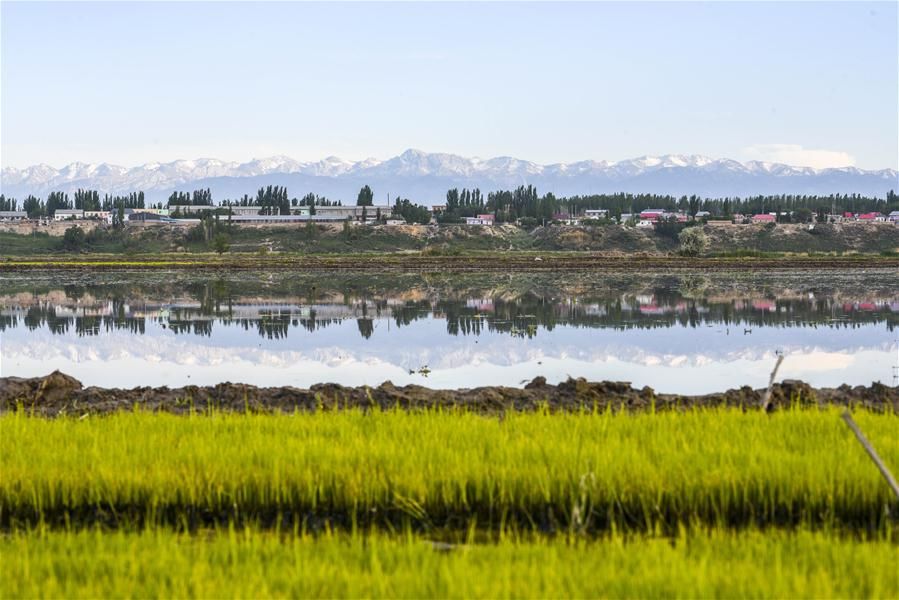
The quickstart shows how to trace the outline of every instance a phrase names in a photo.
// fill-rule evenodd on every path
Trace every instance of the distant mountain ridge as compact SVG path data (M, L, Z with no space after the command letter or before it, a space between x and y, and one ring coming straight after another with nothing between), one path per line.
M899 174L895 169L865 170L852 167L821 169L755 161L745 162L694 155L647 156L615 162L589 160L543 165L510 157L479 159L444 153L429 153L410 149L390 159L350 161L331 156L318 161L303 162L281 155L241 163L208 158L148 164L130 168L106 163L92 164L76 162L59 169L42 164L20 169L6 167L0 175L0 193L21 199L30 194L44 197L53 190L71 193L78 188L95 189L101 193L122 194L142 189L150 201L164 200L173 191L210 187L216 201L252 194L262 185L286 185L291 196L300 197L309 191L346 202L354 201L360 186L367 184L374 189L378 203L400 195L428 205L441 202L450 187L478 187L484 192L532 184L542 193L552 192L559 196L622 192L681 195L695 194L707 197L746 196L761 194L810 194L853 193L882 197L890 190L899 190Z

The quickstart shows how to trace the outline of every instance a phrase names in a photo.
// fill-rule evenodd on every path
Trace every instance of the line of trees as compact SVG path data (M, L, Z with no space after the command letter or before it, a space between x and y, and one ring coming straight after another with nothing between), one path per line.
M33 195L27 196L21 206L21 210L25 211L29 218L54 217L56 210L71 209L90 211L110 211L129 208L145 208L145 199L143 191L135 192L122 196L105 194L101 200L98 191L78 189L71 200L64 192L50 192L45 201ZM0 210L20 210L18 200L0 195Z
M292 206L307 206L311 207L320 206L343 206L340 200L332 201L323 196L319 196L310 192L297 201L296 197L292 199Z
M587 209L607 209L613 217L625 213L632 213L651 208L657 208L694 214L699 211L708 211L712 217L727 218L737 214L747 215L763 213L790 213L802 210L818 216L821 220L833 210L837 213L848 212L856 213L873 212L887 213L893 210L899 210L899 197L891 190L884 199L854 194L810 195L760 195L745 197L703 198L697 195L675 197L668 195L644 194L608 194L570 197L561 201L560 208L572 214L582 214Z
M461 222L465 217L486 213L493 214L497 222L513 222L519 219L551 220L557 214L583 215L587 209L606 209L611 217L620 218L622 214L635 213L652 208L683 212L692 215L700 211L707 211L712 218L729 218L736 214L748 215L762 213L795 214L800 220L809 220L814 213L822 221L830 212L888 212L899 209L899 197L891 190L884 199L853 194L813 195L762 195L747 197L703 198L697 195L683 196L618 193L558 198L552 193L539 195L535 186L527 185L511 190L500 190L488 193L485 199L479 189L449 189L446 195L446 211L438 218L441 223Z
M169 207L177 205L180 206L209 206L214 205L211 192L208 188L195 190L191 193L185 192L175 191L169 196L167 204Z
M560 212L581 217L587 209L606 209L612 218L653 208L684 212L690 214L705 210L714 219L726 219L738 214L774 213L785 216L777 220L809 220L813 214L823 221L830 212L876 212L887 213L899 209L899 196L892 190L883 198L849 194L815 195L759 195L747 197L704 198L698 195L682 196L622 193L583 195L560 198L551 193L540 195L534 185L523 185L511 190L497 190L484 195L479 188L449 189L446 194L446 210L437 219L443 223L460 222L466 217L487 213L493 214L497 222L512 222L522 219L547 222ZM51 217L60 209L104 210L111 211L120 208L146 208L145 197L142 191L113 196L106 193L101 200L98 191L78 189L71 200L68 194L58 191L49 193L45 201L31 194L21 204L15 199L0 195L0 210L25 210L30 218ZM302 206L328 206L342 206L341 202L308 193L300 199L288 197L287 188L282 186L260 187L255 197L245 195L237 200L226 200L222 207L260 205L262 214L290 214L292 208ZM214 206L211 190L207 188L186 192L174 191L168 198L168 207ZM410 222L423 222L422 208L411 200L398 197L392 211ZM356 206L372 206L375 200L371 186L365 185L358 191Z
M415 204L408 199L397 197L392 210L392 215L402 217L408 223L429 224L431 219L431 211L426 207L421 205Z
M5 195L0 195L0 211L18 211L18 200L14 198L6 198Z
M259 214L266 215L287 215L291 214L291 203L288 197L287 188L282 186L269 186L258 189L254 205L262 207Z

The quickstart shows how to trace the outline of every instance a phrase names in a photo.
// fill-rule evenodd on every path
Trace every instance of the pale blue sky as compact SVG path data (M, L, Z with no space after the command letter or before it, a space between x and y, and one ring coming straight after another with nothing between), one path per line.
M483 157L509 155L544 163L590 159L618 160L648 154L681 153L826 166L852 164L864 168L898 167L899 46L896 3L684 3L516 4L75 3L43 4L5 2L0 5L0 141L3 166L21 167L42 162L58 167L75 160L129 165L203 156L241 161L281 153L304 161L335 155L350 159L387 158L409 147Z

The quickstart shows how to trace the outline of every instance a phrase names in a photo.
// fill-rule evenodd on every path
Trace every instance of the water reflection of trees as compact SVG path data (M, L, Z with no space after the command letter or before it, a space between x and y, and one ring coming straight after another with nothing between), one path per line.
M44 302L24 307L0 307L0 331L21 326L31 330L46 327L52 334L66 334L72 331L79 336L96 336L103 332L124 331L134 334L146 334L148 322L165 327L173 333L210 336L215 325L236 326L270 340L285 339L292 329L302 329L310 333L341 324L349 318L355 321L360 335L367 340L374 334L377 319L387 319L398 328L409 326L422 319L443 319L449 335L478 336L485 332L527 337L537 336L540 329L551 330L558 326L622 330L677 327L694 328L715 325L730 327L799 327L856 328L866 325L884 323L891 332L899 321L895 304L864 302L839 302L831 298L790 298L698 299L684 297L676 291L660 289L646 295L622 295L606 298L559 298L538 294L526 294L513 298L494 297L425 299L398 303L385 299L349 300L343 304L294 305L246 305L237 299L210 293L205 295L197 288L198 302L189 306L131 303L118 296L96 305L61 306Z

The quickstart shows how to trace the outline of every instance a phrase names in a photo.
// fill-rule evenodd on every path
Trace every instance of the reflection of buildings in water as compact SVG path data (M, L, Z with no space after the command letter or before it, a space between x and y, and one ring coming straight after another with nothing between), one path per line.
M852 327L862 323L886 323L891 331L897 323L899 301L888 299L835 300L821 297L788 298L696 299L667 294L624 295L601 300L570 297L547 300L544 296L527 295L511 300L495 297L402 301L392 298L373 300L357 300L341 303L230 302L225 303L179 302L175 303L129 302L116 299L90 303L37 302L30 305L0 306L0 331L21 325L31 329L46 327L54 334L66 334L73 330L78 336L95 336L105 331L124 330L143 335L148 323L164 326L174 333L210 336L216 322L240 326L267 339L285 338L292 327L312 332L349 319L357 322L360 335L367 339L373 335L378 320L389 319L400 328L423 318L445 320L447 333L451 335L480 335L484 330L532 338L540 327L550 330L557 325L621 329L683 326L696 327L705 324L768 326Z

